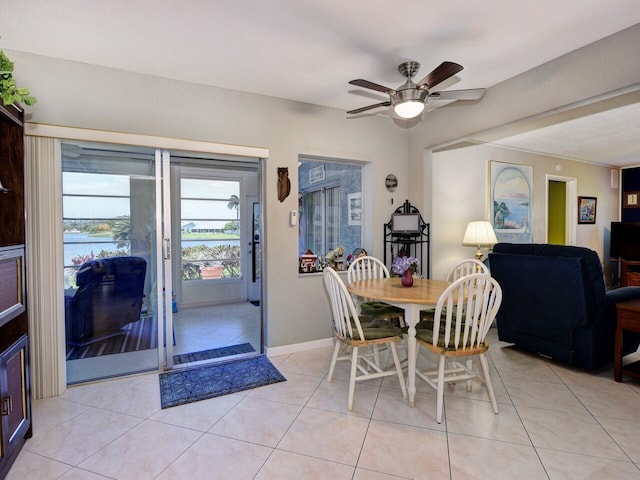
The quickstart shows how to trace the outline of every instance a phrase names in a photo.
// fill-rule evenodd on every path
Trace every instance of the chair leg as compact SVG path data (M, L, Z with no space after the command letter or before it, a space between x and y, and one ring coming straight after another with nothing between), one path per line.
M332 357L331 363L327 381L331 382L338 356L341 344L341 342L340 341L336 339L334 350Z
M488 369L488 363L484 353L479 355L484 377L485 384L490 400L494 413L497 414L499 413L498 407Z
M404 377L398 355L397 350L395 343L390 343L389 345L391 350L396 370L404 399L407 399L407 392Z
M466 382L466 391L471 393L472 389L472 384L473 380L469 378ZM466 362L466 366L469 371L472 371L473 367L473 363L472 359L467 359Z
M379 369L380 367L380 359L378 345L373 345L374 359L375 364Z
M351 368L349 386L348 406L348 410L351 411L352 409L355 390L356 376L358 360L358 347L352 346L352 353Z
M442 417L444 398L444 375L445 371L446 361L447 360L445 355L440 355L439 358L438 370L437 387L437 393L436 420L439 425L442 421Z

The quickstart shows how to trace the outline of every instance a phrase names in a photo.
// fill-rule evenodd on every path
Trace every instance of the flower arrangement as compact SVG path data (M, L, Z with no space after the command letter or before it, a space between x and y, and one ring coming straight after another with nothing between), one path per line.
M400 275L404 274L409 268L414 272L415 272L420 261L415 257L405 257L394 257L392 264L392 271L397 274Z

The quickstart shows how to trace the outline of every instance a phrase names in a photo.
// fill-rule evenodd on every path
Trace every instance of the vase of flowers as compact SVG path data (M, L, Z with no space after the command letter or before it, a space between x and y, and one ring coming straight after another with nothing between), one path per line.
M392 271L397 274L401 276L401 282L403 287L411 287L413 284L413 274L419 264L419 260L415 257L398 257L394 258L392 265Z

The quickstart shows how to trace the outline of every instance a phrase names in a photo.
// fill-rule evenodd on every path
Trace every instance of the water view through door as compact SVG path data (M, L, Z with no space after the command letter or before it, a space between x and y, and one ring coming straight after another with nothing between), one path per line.
M255 234L246 213L258 195L258 163L225 161L145 148L66 141L62 143L64 252L67 359L67 382L71 384L135 372L155 370L259 352L262 343L260 308L247 301L254 275L250 241Z

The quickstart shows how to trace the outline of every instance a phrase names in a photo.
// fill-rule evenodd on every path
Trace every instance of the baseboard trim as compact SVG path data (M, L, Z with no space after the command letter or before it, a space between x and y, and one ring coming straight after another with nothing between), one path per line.
M272 357L281 355L285 355L307 351L322 348L333 347L334 343L334 337L329 337L327 338L313 341L268 348L270 347L265 347L267 357Z

